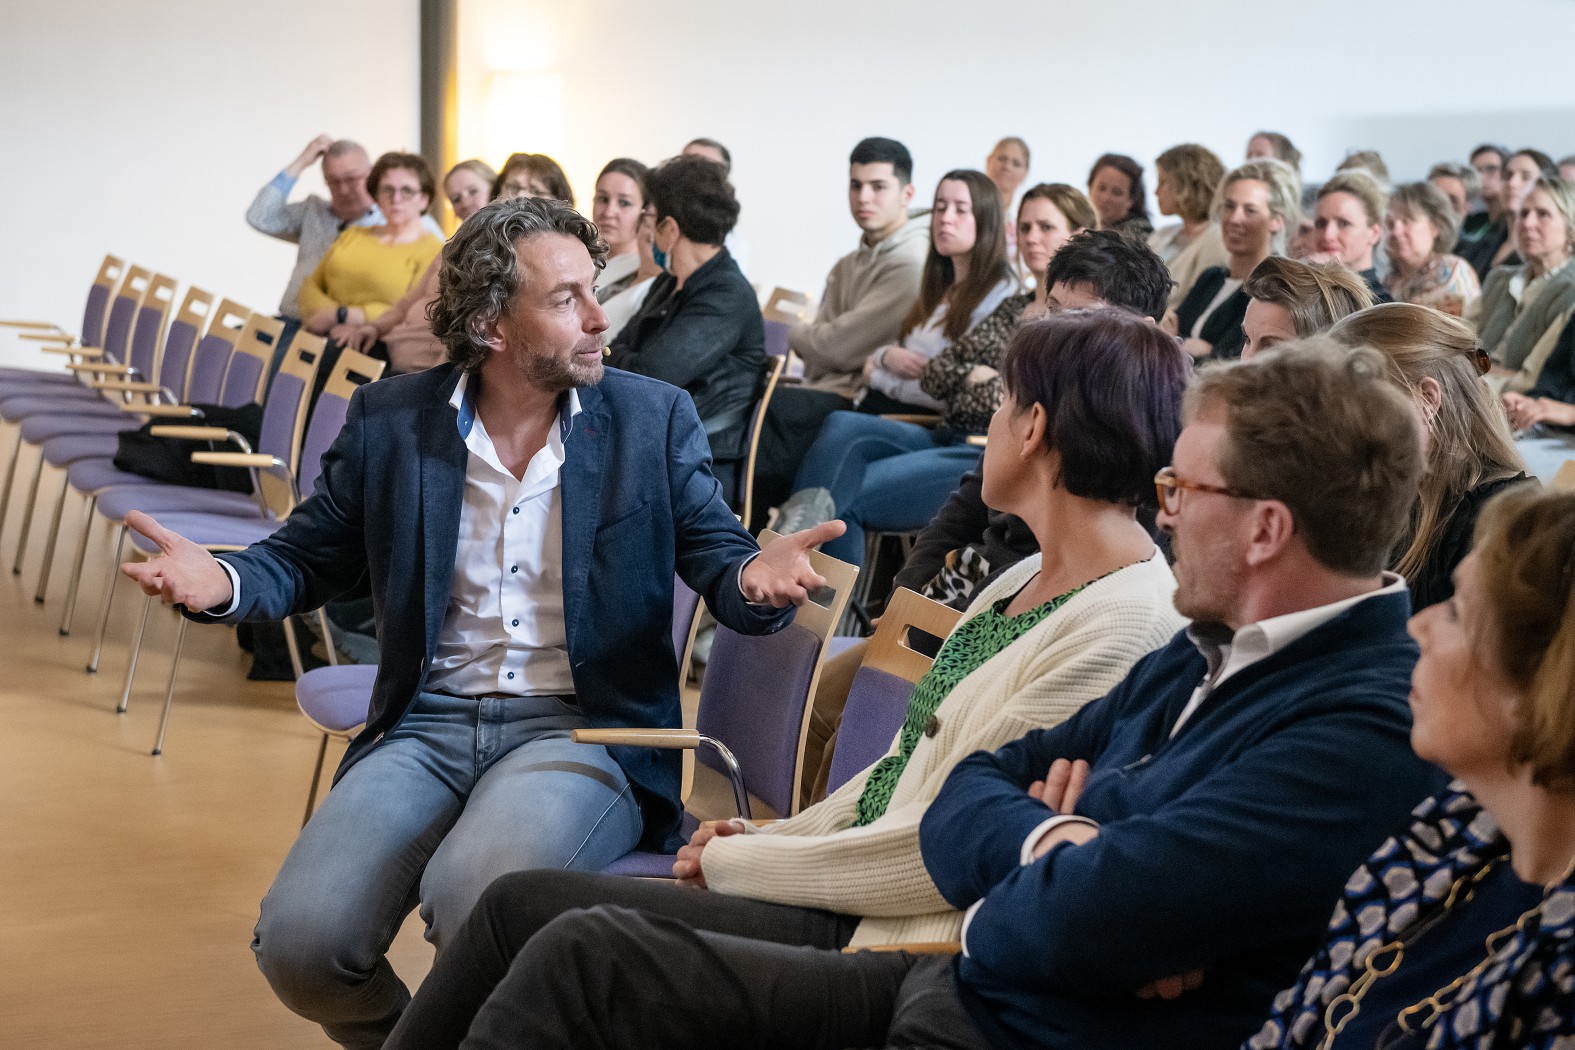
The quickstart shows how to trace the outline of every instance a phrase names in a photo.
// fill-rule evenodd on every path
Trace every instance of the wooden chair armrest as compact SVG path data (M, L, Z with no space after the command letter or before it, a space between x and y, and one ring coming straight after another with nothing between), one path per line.
M94 388L107 391L156 394L162 391L161 385L153 382L110 379L102 379L91 382Z
M230 434L229 430L224 427L184 425L157 425L150 428L150 433L155 436L194 440L227 440Z
M260 468L264 469L284 465L275 457L268 454L213 451L194 451L191 455L191 461L195 463L239 467ZM155 432L167 428L161 427L154 428Z
M56 325L50 322L12 319L0 319L0 327L47 330L64 335L63 331Z
M905 952L911 954L942 955L952 955L959 954L961 950L961 942L913 942L909 943L847 947L842 950L844 954L863 952Z
M133 373L135 369L127 364L114 362L94 361L87 362L71 362L65 366L67 370L77 372L88 372L100 374L113 374L124 375Z
M75 347L64 345L48 345L39 347L40 352L64 356L80 357L85 352L79 347Z
M28 331L19 333L18 338L29 341L55 343L74 343L74 338L66 333L49 331L49 332Z
M614 746L640 746L670 749L696 749L700 743L700 735L697 730L677 729L606 728L602 729L582 729L570 731L573 742Z
M190 419L201 418L200 412L191 406L179 405L135 403L127 403L119 406L123 412L157 417Z
M937 414L923 413L892 413L890 414L882 414L880 418L913 424L921 426L932 427L938 425L941 421L941 416Z

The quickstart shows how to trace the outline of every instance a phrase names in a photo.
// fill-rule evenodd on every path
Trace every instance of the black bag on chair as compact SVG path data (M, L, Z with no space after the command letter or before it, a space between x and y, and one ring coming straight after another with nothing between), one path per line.
M137 430L120 433L113 465L120 470L141 475L163 483L247 493L252 491L250 472L235 468L193 463L190 454L195 451L241 451L238 447L226 442L182 439L156 436L151 433L153 427L172 423L219 427L239 433L254 448L259 440L263 406L248 404L234 408L217 405L195 405L203 413L201 418L187 421L156 418Z

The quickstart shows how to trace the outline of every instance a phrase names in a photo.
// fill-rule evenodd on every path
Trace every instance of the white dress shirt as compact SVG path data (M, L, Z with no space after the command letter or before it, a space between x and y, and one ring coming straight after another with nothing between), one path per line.
M517 479L504 467L476 409L469 375L462 376L449 402L458 412L457 424L469 453L450 594L425 689L462 696L573 694L574 688L567 649L563 588L561 470L574 416L581 410L576 391L569 390L557 427L550 428L547 440Z
M1226 641L1221 635L1222 627L1211 631L1209 625L1196 623L1188 628L1188 637L1204 656L1208 666L1208 672L1179 715L1169 734L1172 739L1207 698L1230 677L1277 652L1361 602L1378 596L1404 592L1407 585L1403 577L1386 571L1384 585L1379 589L1326 605L1270 618L1238 628ZM1069 813L1052 815L1032 830L1025 839L1020 851L1019 863L1024 866L1036 862L1035 851L1040 841L1055 828L1067 823L1079 823L1098 828L1098 823L1089 818ZM961 935L963 954L967 954L967 929L982 899L967 909Z

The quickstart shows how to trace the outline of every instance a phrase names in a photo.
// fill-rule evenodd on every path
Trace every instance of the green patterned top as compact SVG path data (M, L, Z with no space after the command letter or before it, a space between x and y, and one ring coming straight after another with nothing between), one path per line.
M904 768L942 701L964 678L1045 619L1086 587L1086 583L1016 616L1005 616L1005 610L1013 598L1002 598L977 615L963 622L944 642L928 672L919 680L910 699L899 738L898 754L882 757L870 772L857 805L856 827L868 825L884 814Z

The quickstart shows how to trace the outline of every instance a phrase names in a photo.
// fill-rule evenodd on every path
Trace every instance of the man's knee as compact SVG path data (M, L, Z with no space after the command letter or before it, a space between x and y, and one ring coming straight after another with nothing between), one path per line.
M293 1011L313 1018L318 1015L317 1005L332 994L369 976L376 963L375 958L358 958L352 934L333 921L331 902L297 902L280 901L271 896L263 900L252 946L259 968L281 1001Z

